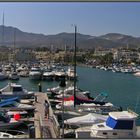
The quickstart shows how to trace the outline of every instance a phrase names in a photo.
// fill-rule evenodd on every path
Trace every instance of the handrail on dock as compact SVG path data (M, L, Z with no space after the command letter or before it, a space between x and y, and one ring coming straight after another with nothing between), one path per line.
M137 116L138 116L140 115L134 112L134 111L129 108L127 108L127 111Z

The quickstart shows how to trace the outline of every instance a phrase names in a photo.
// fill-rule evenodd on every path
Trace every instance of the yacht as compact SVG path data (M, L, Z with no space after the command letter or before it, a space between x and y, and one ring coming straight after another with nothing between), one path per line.
M76 133L76 138L112 138L110 139L115 138L138 138L137 135L137 128L135 122L135 121L138 117L138 114L134 113L136 112L128 111L123 111L121 112L110 112L108 117L106 121L106 122L94 124L93 126L85 129L84 127L82 128L80 128L75 131Z
M39 67L32 67L29 73L29 78L32 80L40 80L41 79L41 75L42 75L41 71Z
M33 96L34 96L34 92L30 92L23 88L22 85L20 85L13 83L9 83L7 86L1 89L0 90L0 97L3 98L8 98L13 97L17 96L15 97L25 98L29 98Z

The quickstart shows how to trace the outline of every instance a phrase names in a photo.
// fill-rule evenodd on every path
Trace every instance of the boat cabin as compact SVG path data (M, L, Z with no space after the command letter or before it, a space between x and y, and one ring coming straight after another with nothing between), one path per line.
M23 90L22 86L20 85L13 85L12 88L13 92L22 92Z
M90 136L93 138L135 138L136 136L136 128L135 121L138 116L136 113L127 111L124 111L120 112L111 112L110 111L109 116L105 123L100 123L96 124L91 127L91 132Z

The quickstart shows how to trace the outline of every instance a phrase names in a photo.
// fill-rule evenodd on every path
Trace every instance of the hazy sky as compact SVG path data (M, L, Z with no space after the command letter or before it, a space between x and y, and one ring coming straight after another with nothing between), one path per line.
M74 28L70 24L77 24L78 28L78 32L91 35L96 35L96 36L112 32L126 34L140 37L140 2L51 2L14 2L0 2L0 24L2 24L2 19L3 11L5 14L5 26L13 26L18 28L23 31L28 32L48 34L56 34L62 32L73 32Z

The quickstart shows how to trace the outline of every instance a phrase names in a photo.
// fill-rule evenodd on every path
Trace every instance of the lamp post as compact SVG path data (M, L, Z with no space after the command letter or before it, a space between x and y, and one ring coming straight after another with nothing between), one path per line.
M71 25L74 26L74 32L75 30L74 37L74 108L76 105L76 58L77 44L77 26L75 25Z
M62 138L64 138L64 87L66 87L65 77L64 76L61 80L60 84L58 85L63 88L61 89L63 90L62 93L63 94L62 101Z

